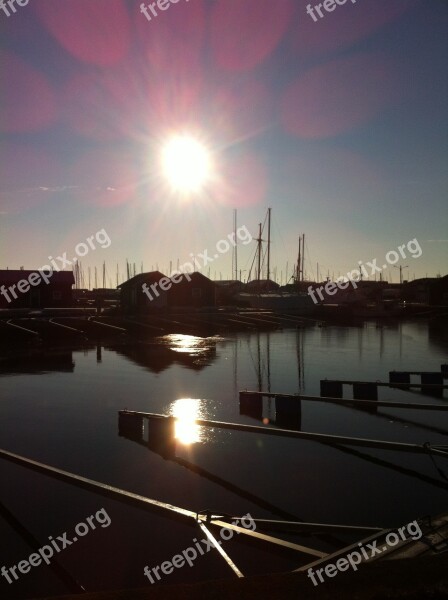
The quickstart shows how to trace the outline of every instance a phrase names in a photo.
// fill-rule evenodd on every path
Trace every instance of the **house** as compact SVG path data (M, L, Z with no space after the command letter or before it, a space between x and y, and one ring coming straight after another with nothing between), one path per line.
M171 279L172 285L168 293L168 303L170 308L214 307L216 304L216 286L214 282L199 272L174 275Z
M234 304L236 301L235 296L244 290L245 286L241 281L235 280L219 280L214 282L216 287L216 301L218 305L225 305Z
M170 278L157 271L147 273L139 274L118 286L120 293L120 306L124 313L131 314L145 314L152 311L156 312L170 308L215 306L215 283L198 272L194 273L176 274Z
M415 302L427 304L434 306L448 306L448 275L443 277L431 278L422 278L408 282L403 285L403 291L404 299L411 302Z
M123 312L127 314L138 314L147 313L153 311L157 312L166 309L168 304L167 296L168 284L172 285L171 280L158 270L146 273L142 273L135 276L118 286L120 293L120 306Z
M245 292L250 293L264 293L276 291L280 288L280 285L272 280L268 279L262 279L258 280L254 280L250 281L246 284Z
M73 271L5 270L0 270L0 309L33 308L39 309L46 308L64 308L73 306L73 292L72 287L75 282Z

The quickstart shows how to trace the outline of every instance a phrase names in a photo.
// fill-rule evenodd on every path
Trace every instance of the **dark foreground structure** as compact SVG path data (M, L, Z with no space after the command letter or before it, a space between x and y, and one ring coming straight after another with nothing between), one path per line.
M0 309L21 309L60 308L73 306L72 286L75 282L73 272L69 271L54 272L48 271L0 270Z
M356 572L341 573L337 577L315 587L312 584L306 574L295 573L279 574L233 580L208 581L190 585L179 585L152 587L137 589L83 594L82 599L87 600L232 600L238 599L249 600L271 599L276 600L298 599L305 600L394 600L398 599L417 600L441 600L448 597L448 552L431 558L424 558L378 562L364 566ZM76 600L80 595L71 595L56 598L50 600Z

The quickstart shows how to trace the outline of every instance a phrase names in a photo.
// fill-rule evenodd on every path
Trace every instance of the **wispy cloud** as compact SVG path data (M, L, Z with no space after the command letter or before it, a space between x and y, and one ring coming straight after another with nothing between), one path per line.
M58 192L63 191L74 189L79 189L79 186L71 186L64 185L60 186L47 187L41 186L37 188L37 189L41 191Z
M12 190L8 190L0 191L0 194L6 194L10 195L15 194L29 194L35 192L48 192L52 193L57 192L61 192L75 190L83 190L87 191L91 190L95 190L99 191L104 190L112 192L117 190L117 188L109 186L105 187L93 187L73 185L61 185L59 186L41 186L28 188L24 188Z

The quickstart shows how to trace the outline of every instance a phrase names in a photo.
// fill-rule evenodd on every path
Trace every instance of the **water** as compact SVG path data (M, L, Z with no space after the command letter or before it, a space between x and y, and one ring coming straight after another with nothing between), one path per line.
M435 466L448 471L446 460L436 457L436 465L426 456L362 448L335 449L313 442L198 427L195 418L227 421L275 427L275 401L266 399L252 414L240 414L239 389L318 395L320 378L387 380L390 369L436 371L448 358L448 337L441 323L414 322L377 327L373 322L358 328L311 326L303 329L202 338L181 335L152 338L143 343L101 343L79 347L56 347L2 350L0 364L0 444L3 449L143 495L195 511L210 509L216 512L265 518L295 518L306 521L396 527L424 515L446 510L447 488ZM111 519L110 527L99 527L56 556L62 565L89 590L143 586L149 583L142 573L144 565L156 566L192 545L193 538L202 536L197 529L93 494L0 460L1 503L43 544L65 531L72 532L76 524L104 507ZM300 428L305 431L417 443L446 443L448 428L446 413L383 409L376 414L335 405L301 401ZM118 434L118 411L124 408L179 417L175 455L170 457L152 443L149 449L147 425L141 437ZM245 574L290 570L310 560L302 555L276 556L269 545L246 546L238 539L225 546ZM23 598L68 591L48 568L39 565L10 585L1 577L0 597ZM191 568L187 566L163 577L162 584L233 576L216 552L209 552ZM11 566L28 557L32 551L7 520L0 516L1 565ZM446 400L409 392L379 388L379 398L443 404ZM324 551L332 551L331 539L289 538Z

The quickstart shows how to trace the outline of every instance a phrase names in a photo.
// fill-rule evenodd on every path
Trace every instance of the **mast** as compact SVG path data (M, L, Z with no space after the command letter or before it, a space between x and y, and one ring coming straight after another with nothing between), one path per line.
M262 232L262 225L263 224L259 223L259 235L257 240L258 244L258 250L257 248L258 256L258 265L257 280L260 281L261 269L261 265L262 245L262 236L261 238Z
M305 252L305 234L302 234L302 281L304 281L304 270Z
M238 270L237 247L237 209L234 209L233 213L234 221L233 223L234 227L234 243L232 255L233 272L232 275L235 281L238 280Z
M271 279L270 278L270 254L271 234L271 208L268 208L268 238L267 245L268 243L267 252L267 280Z

